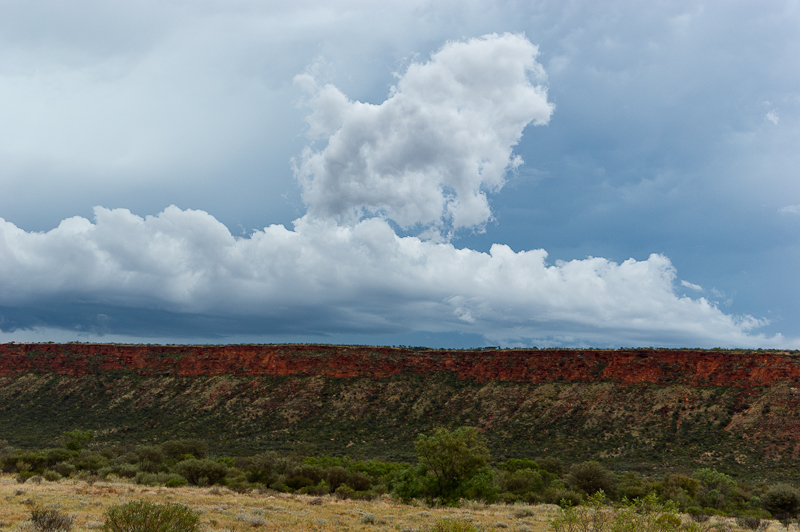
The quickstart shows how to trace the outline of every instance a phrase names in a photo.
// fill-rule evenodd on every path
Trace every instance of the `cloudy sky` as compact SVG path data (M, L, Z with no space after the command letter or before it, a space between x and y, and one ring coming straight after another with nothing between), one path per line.
M639 346L800 348L800 6L799 2L448 1L136 2L0 1L0 341L83 341L175 343L308 342L438 346Z

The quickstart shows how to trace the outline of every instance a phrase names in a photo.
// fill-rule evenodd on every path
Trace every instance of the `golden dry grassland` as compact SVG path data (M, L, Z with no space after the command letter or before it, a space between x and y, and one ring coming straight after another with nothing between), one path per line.
M10 474L0 478L0 531L22 530L33 505L56 507L66 514L75 516L75 530L94 530L102 527L105 512L110 506L140 500L156 503L182 503L200 513L202 527L207 531L320 532L331 531L376 532L415 531L433 523L438 519L458 519L470 521L487 529L518 530L522 532L545 532L548 520L557 512L553 505L527 506L486 505L473 503L461 508L426 508L396 503L387 497L373 501L339 500L330 496L319 497L285 494L236 493L225 488L214 487L208 488L187 487L177 488L148 487L122 482L97 482L90 486L85 482L66 479L56 482L18 484Z
M387 496L375 501L339 500L331 496L315 497L302 495L252 492L241 494L219 487L204 488L192 487L173 488L149 487L123 482L98 482L91 484L71 479L49 482L18 484L11 475L0 475L0 531L29 532L27 520L34 505L55 508L75 517L75 532L96 531L102 528L105 512L111 506L141 500L157 503L183 503L200 514L201 527L208 532L320 532L335 531L370 532L417 532L442 519L457 519L471 522L484 530L496 532L544 532L549 530L548 523L559 511L555 505L487 505L470 501L460 508L430 508L396 503ZM770 522L767 532L779 532L788 530L777 522ZM718 524L725 524L727 530L738 530L732 519L720 519ZM795 525L791 525L788 531L799 531Z

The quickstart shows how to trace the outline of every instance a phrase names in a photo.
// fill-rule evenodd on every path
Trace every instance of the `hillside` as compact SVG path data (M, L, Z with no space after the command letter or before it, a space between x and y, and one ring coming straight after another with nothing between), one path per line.
M202 437L218 452L249 453L270 449L396 459L410 459L415 435L437 426L475 425L489 437L495 459L555 455L570 461L597 458L618 469L691 468L703 463L742 476L762 474L781 478L796 461L800 450L800 357L790 353L681 350L507 350L457 351L310 345L181 346L69 344L0 344L0 438L21 446L50 446L61 432L77 428L97 430L99 441L124 444L180 437Z

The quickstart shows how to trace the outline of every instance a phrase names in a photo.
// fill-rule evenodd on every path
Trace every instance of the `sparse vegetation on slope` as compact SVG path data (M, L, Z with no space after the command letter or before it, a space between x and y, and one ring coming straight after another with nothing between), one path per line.
M598 459L616 469L651 473L669 468L683 474L707 466L741 478L790 479L788 472L800 454L800 357L786 353L671 350L570 351L518 350L448 351L336 346L147 346L15 344L0 346L0 436L18 446L32 448L50 446L60 434L78 427L96 432L96 439L112 446L191 438L204 438L212 452L251 455L267 450L401 461L413 460L416 435L440 427L476 426L487 438L487 444L497 461L548 454L572 463Z

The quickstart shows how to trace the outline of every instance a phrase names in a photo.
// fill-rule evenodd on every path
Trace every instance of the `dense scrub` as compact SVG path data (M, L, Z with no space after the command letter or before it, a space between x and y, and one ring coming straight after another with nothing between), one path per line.
M73 431L64 434L58 447L42 449L18 449L0 442L0 465L4 472L14 474L19 483L53 481L66 477L90 481L116 477L129 479L138 484L174 487L186 485L204 486L221 485L241 493L253 490L320 495L330 494L338 498L370 500L386 493L402 501L425 500L432 505L456 505L464 499L511 503L552 503L567 507L579 505L599 493L610 502L652 498L691 515L734 515L742 517L792 519L800 512L800 493L791 485L744 482L711 468L700 468L686 474L643 475L635 471L613 472L595 461L566 464L554 457L518 458L493 463L484 439L475 429L466 427L453 431L438 429L416 440L416 463L352 459L348 457L308 456L297 453L264 452L256 455L235 457L210 455L204 442L197 440L172 440L161 443L126 447L92 445L92 432Z

